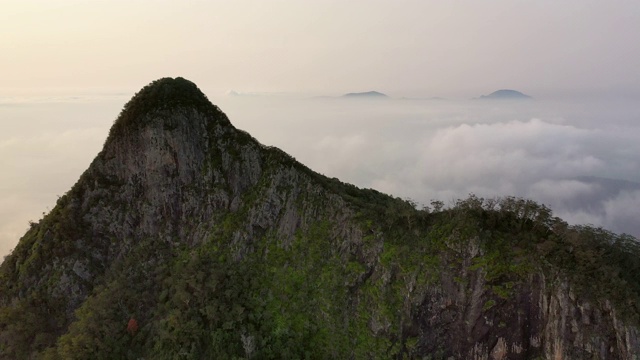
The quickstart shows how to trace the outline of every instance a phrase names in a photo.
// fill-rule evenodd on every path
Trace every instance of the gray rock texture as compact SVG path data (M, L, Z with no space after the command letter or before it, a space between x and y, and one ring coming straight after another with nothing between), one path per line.
M235 326L238 333L227 333L247 358L268 358L266 350L278 353L274 338L263 334L276 328L277 320L264 331L244 320L233 323L220 321L225 312L208 315L222 292L205 290L220 280L202 280L200 285L184 285L188 295L178 294L183 268L203 255L203 263L192 279L213 279L223 272L207 273L207 267L223 266L262 270L246 279L255 296L245 301L242 289L233 308L242 320L250 305L258 303L266 309L249 314L256 324L289 311L272 309L308 309L301 312L311 338L332 339L318 357L448 359L639 359L640 351L637 322L605 297L579 292L566 271L541 259L528 260L526 270L499 273L497 264L520 264L489 250L486 244L493 236L470 220L461 225L446 220L457 213L416 211L408 202L320 176L278 149L267 147L231 125L226 117L197 90L194 107L189 97L175 99L169 95L194 87L165 78L130 101L98 156L72 189L58 201L57 207L26 234L12 255L2 265L0 303L0 358L55 358L75 353L81 359L85 354L148 358L171 357L156 341L164 336L177 344L186 336L170 338L171 314L200 308L197 317L208 334ZM121 340L113 345L77 345L96 341L89 327L112 319L105 308L121 317L114 331L124 337L128 316L137 316L146 341ZM129 288L141 291L140 300L110 294ZM208 345L171 345L185 354ZM205 358L215 350L199 350L184 358ZM135 109L138 100L157 105L141 112ZM113 355L120 347L128 349L125 355ZM102 300L110 302L108 307L99 307ZM133 279L124 286L119 279Z

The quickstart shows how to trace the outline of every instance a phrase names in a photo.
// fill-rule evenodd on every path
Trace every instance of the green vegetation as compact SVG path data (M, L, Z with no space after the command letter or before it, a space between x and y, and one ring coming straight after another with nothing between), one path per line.
M434 213L407 209L402 200L388 200L403 211L388 212L386 221L378 224L364 214L373 209L364 207L357 220L366 236L358 249L340 250L340 240L331 235L334 224L326 220L313 223L307 230L298 232L292 242L284 243L273 231L254 241L253 249L238 260L231 238L241 224L231 212L217 234L197 248L164 246L150 238L139 242L127 257L113 264L106 277L75 313L75 318L67 329L63 316L50 316L60 311L60 305L43 294L32 294L17 306L2 309L0 320L3 342L2 353L23 357L30 351L26 344L33 344L43 358L57 359L112 358L134 359L148 357L156 359L243 358L270 359L295 358L388 358L419 353L419 337L411 330L422 298L449 273L456 274L453 282L463 287L469 286L465 272L484 272L486 280L483 311L490 311L511 298L535 271L561 271L582 294L613 300L628 315L636 314L639 296L640 248L634 239L587 227L571 227L552 217L549 210L530 201L509 198L498 201L486 201L472 196L449 209ZM386 234L382 250L373 264L364 254L373 251L379 242L373 233ZM3 264L2 275L16 274L7 268L15 263L21 247ZM37 324L44 311L52 320L50 333ZM134 333L127 330L129 319L135 319L140 328ZM361 200L371 196L369 191L353 192L344 196L361 196ZM29 272L29 258L23 262L19 272ZM59 339L55 334L62 328L66 329ZM47 222L46 217L33 233ZM498 328L506 328L502 320Z
M195 110L210 117L207 162L194 172L202 177L177 189L164 189L159 194L165 196L172 190L180 196L175 209L154 213L163 222L152 235L139 236L133 231L123 231L115 221L130 221L132 230L145 225L142 212L149 210L143 178L124 179L90 169L41 221L32 225L11 255L0 265L0 359L206 359L320 359L421 358L444 359L462 354L476 341L486 344L527 329L527 340L534 331L535 305L517 309L565 284L585 303L602 310L596 316L606 318L609 301L627 325L640 322L640 246L635 238L587 226L568 226L545 206L520 198L484 199L472 195L445 208L443 202L433 201L432 208L416 209L416 203L340 182L315 173L279 149L262 147L249 134L233 129L226 118L191 82L180 78L158 80L141 90L125 107L110 133L110 140L134 132L156 116ZM598 334L604 327L591 329L598 335L616 340L615 333ZM528 348L528 357L542 356L542 349ZM165 130L174 132L174 119L164 120ZM119 197L126 189L136 189L132 198Z
M180 108L195 110L211 116L223 124L231 125L222 111L210 102L195 84L181 77L174 78L162 78L154 81L140 90L124 107L111 129L107 140L124 134L133 132L143 127L149 119L148 115L153 112L164 111ZM176 125L166 120L165 126L170 128Z

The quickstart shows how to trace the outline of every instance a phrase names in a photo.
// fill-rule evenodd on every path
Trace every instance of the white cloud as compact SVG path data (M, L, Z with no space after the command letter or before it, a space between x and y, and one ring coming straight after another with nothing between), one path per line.
M428 204L432 198L448 202L471 193L486 197L510 195L527 197L546 204L571 223L589 223L640 236L640 226L632 224L627 218L630 209L640 207L639 199L621 194L626 188L640 185L632 183L623 185L605 179L631 180L640 184L640 130L623 116L612 116L601 102L592 107L586 103L579 107L575 104L550 104L538 102L526 105L505 103L402 101L359 104L332 102L287 104L299 108L295 111L298 122L281 119L275 114L260 114L264 118L270 118L269 127L282 131L287 136L276 138L262 137L259 127L253 129L252 113L241 112L230 119L245 119L239 126L248 130L264 142L282 147L313 169L343 180ZM624 113L617 102L616 113Z
M622 191L614 199L609 199L604 202L604 206L606 217L604 220L602 225L608 228L615 229L620 232L625 232L640 237L638 231L640 226L638 224L639 220L640 190L634 191Z
M598 190L598 185L590 184L575 180L565 180L561 179L557 180L553 179L543 179L532 184L529 188L528 197L539 199L544 202L561 201L568 201L577 198L591 195Z

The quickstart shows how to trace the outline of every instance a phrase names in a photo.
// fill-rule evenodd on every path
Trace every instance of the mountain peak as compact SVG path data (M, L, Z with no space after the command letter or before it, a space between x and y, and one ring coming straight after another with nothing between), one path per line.
M362 98L389 98L386 94L375 91L368 91L366 92L357 92L344 94L342 97L349 98L355 98L353 97Z
M520 92L515 90L506 89L502 89L494 92L488 95L482 95L479 99L514 99L512 100L521 99L532 99L531 97Z
M143 126L145 122L143 119L147 115L156 111L176 109L177 108L192 108L207 114L222 114L219 108L212 104L201 90L192 82L181 77L172 78L166 77L154 81L144 87L132 97L130 101L126 103L123 109L114 124L110 132L109 138L117 134L120 134L132 128L137 129Z
M483 200L472 195L447 209L433 202L434 211L416 209L414 203L323 177L276 148L263 146L248 134L239 130L190 81L165 78L146 86L126 105L102 151L76 183L38 223L33 223L0 267L0 359L147 358L151 359L200 358L301 358L313 353L316 358L556 358L593 358L594 349L605 349L609 359L630 359L639 357L640 247L636 239L586 227L572 227L553 215L546 206L522 199Z

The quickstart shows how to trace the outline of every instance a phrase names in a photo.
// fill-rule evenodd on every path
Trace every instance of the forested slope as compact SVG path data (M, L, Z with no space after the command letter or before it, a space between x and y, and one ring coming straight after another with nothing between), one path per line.
M0 267L0 359L95 359L196 359L213 358L298 359L302 358L561 359L634 359L640 357L638 334L640 283L640 248L635 238L589 227L569 226L545 207L528 200L512 198L486 200L471 196L445 209L439 203L417 210L413 203L318 175L279 149L263 146L248 134L233 127L225 115L207 99L193 83L181 78L164 78L145 87L123 108L101 152L71 190L60 198L55 208L30 228Z

